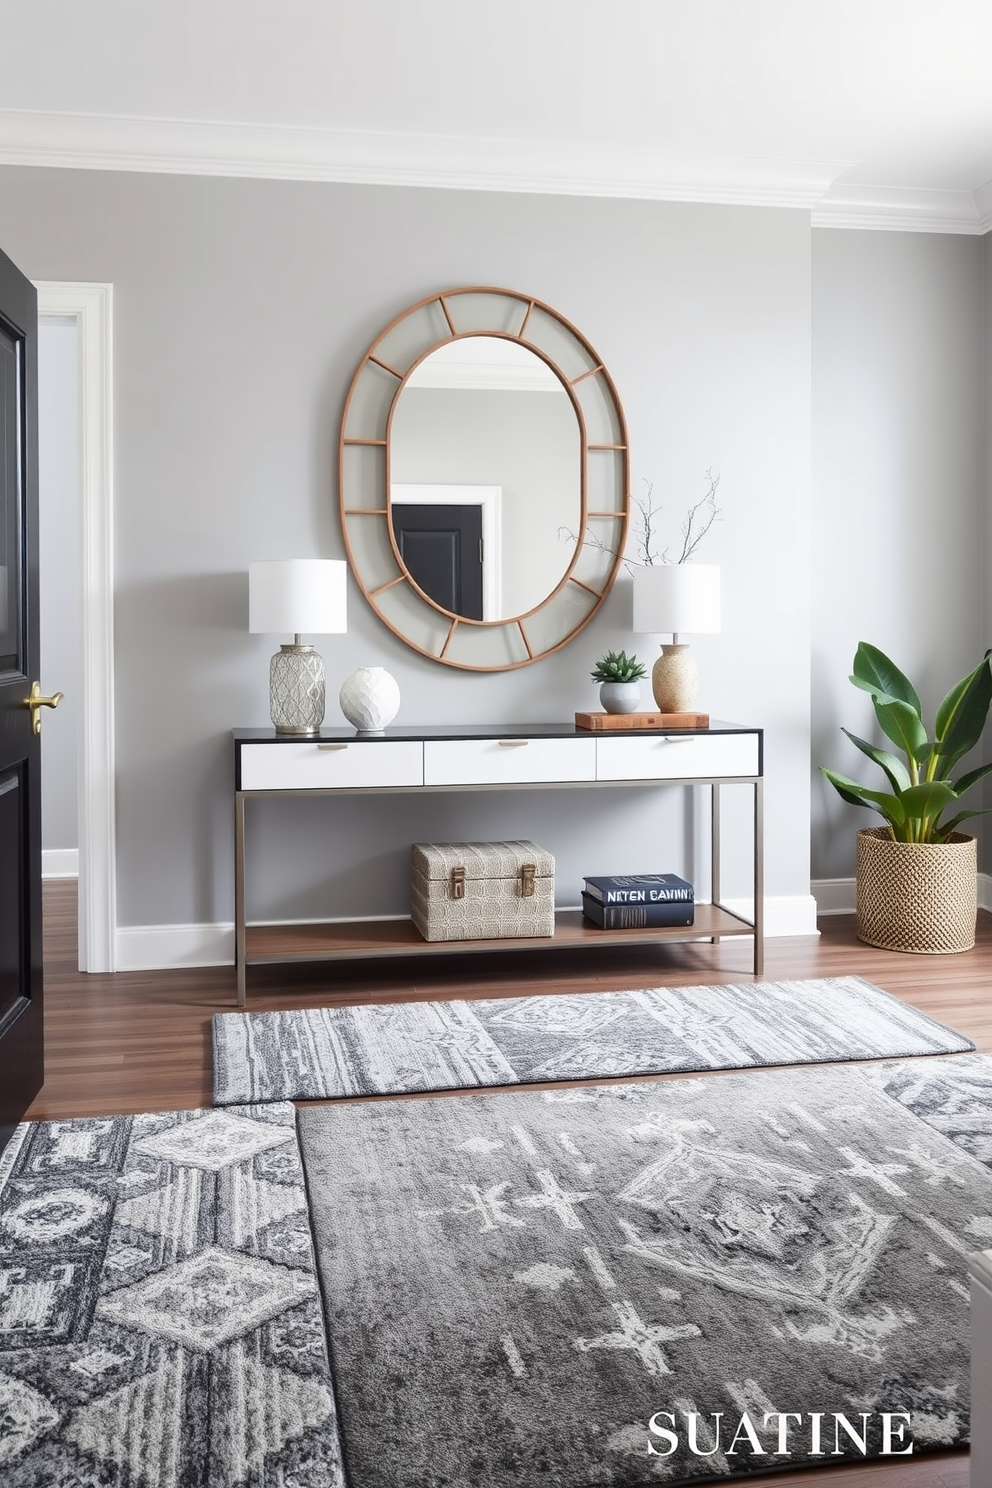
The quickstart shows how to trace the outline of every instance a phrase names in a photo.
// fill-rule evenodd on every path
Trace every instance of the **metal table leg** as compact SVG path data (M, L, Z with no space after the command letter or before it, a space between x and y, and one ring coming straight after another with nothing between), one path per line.
M754 976L759 977L763 974L764 964L764 887L763 864L763 778L757 778L754 783L754 848L753 869L754 891Z
M240 790L235 795L235 939L237 986L237 1006L242 1009L246 1004L246 948L245 907L245 797Z
M721 825L720 812L721 804L720 785L713 783L711 787L711 900L713 904L719 904L721 897Z

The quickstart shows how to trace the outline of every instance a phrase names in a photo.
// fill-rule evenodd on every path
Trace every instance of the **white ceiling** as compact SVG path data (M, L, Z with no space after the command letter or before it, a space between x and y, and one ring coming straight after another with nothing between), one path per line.
M992 0L185 0L0 0L0 162L183 171L776 204L810 207L819 222L980 233L992 226Z

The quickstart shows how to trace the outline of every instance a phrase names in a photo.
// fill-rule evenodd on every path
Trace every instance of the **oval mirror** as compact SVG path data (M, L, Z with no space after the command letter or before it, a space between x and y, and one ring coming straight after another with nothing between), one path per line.
M612 586L623 550L628 518L627 440L623 414L609 375L585 339L547 305L510 290L466 289L442 292L412 306L383 331L357 370L345 405L340 450L340 497L345 541L352 569L370 604L390 628L416 650L447 665L476 670L500 670L527 665L569 641L593 616Z

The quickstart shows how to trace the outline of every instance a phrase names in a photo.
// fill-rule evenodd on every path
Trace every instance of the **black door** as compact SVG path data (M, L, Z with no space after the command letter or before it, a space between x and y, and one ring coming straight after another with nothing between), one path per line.
M440 605L456 614L472 619L483 620L482 547L482 508L479 504L451 505L398 503L392 507L392 523L400 553L411 575L420 588Z
M26 706L32 683L38 676L37 295L31 283L0 252L0 1149L41 1087L44 1079L42 1005L40 745L31 722L39 713Z

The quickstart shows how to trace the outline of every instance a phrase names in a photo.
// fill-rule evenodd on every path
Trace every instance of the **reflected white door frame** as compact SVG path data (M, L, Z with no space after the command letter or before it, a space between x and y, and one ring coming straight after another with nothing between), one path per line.
M39 316L66 316L76 321L78 356L79 440L79 601L80 683L78 761L79 793L79 970L90 972L115 971L116 901L114 670L113 635L113 294L111 284L46 281L36 281Z
M448 505L480 505L482 510L483 562L483 620L503 619L501 554L502 550L501 524L502 502L502 486L467 484L457 485L392 483L390 489L391 502L398 504Z

